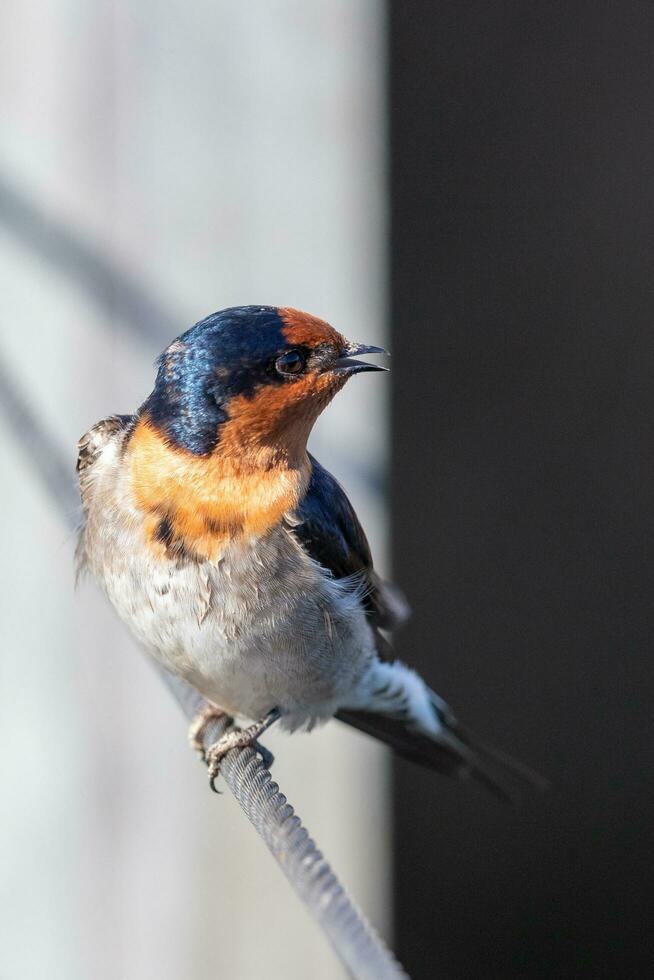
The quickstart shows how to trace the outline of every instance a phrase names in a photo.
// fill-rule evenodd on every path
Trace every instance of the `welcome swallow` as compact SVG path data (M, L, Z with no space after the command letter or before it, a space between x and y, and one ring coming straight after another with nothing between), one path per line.
M244 730L232 729L208 751L212 787L223 755L235 745L251 744L274 720L288 730L310 729L334 716L381 739L402 755L455 777L473 776L501 796L508 795L504 776L538 783L536 774L469 735L440 697L408 666L392 658L382 631L393 630L407 615L400 593L376 574L366 536L342 487L307 451L307 439L320 413L353 375L381 369L358 355L385 353L381 348L352 343L322 320L287 307L247 306L223 310L204 319L171 343L160 357L154 389L135 415L107 417L80 439L78 468L84 516L78 551L79 565L92 571L120 615L146 650L166 668L197 689L210 705L192 727L196 744L209 717L224 714L256 722Z

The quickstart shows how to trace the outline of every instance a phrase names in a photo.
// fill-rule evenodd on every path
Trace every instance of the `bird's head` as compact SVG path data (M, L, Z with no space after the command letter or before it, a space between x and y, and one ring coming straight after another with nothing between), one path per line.
M382 348L352 343L322 320L294 309L258 306L229 308L205 318L175 340L161 355L155 387L140 414L172 447L200 457L216 453L226 456L273 458L278 454L294 457L304 454L308 435L319 414L353 374L384 369L357 359L358 354L385 353Z
M141 408L126 449L127 478L136 505L145 513L144 534L158 556L188 554L214 560L231 540L264 534L297 506L310 482L311 465L305 448L309 433L320 412L353 374L381 368L355 359L359 353L383 353L383 349L350 343L324 321L292 309L253 306L228 309L207 317L178 338L161 354L155 388Z

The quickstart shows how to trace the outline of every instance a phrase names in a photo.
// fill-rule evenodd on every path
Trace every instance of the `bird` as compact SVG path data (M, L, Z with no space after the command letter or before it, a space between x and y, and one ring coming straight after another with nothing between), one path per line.
M199 691L205 706L191 724L190 739L207 761L211 786L215 789L222 759L232 748L253 745L273 723L289 732L308 731L334 717L384 742L403 757L458 779L473 778L503 799L515 800L518 784L540 787L543 781L532 770L472 735L449 707L411 667L394 657L389 635L407 618L408 606L400 590L376 573L367 538L347 495L335 478L306 449L313 423L353 376L387 368L360 357L388 353L380 347L352 342L321 318L289 307L247 305L225 309L207 316L171 342L159 357L154 388L134 415L112 415L93 426L79 441L77 467L83 514L76 553L79 572L90 571L141 646L165 669ZM204 752L202 739L213 718L227 719L230 727Z

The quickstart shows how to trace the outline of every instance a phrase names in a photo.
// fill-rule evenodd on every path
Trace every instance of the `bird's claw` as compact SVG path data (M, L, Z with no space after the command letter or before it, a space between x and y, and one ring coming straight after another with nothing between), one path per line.
M272 764L273 758L272 754L258 743L257 739L280 717L279 709L273 709L264 719L244 729L234 727L221 736L217 741L206 750L205 757L208 767L209 783L212 790L218 794L215 783L220 773L220 769L223 758L233 749L241 749L253 746L261 755L266 767Z
M230 720L226 712L222 709L208 702L206 702L193 719L188 731L188 737L191 747L198 752L202 759L206 762L206 754L204 746L204 736L208 725L213 721L222 720L226 719Z
M253 747L260 756L263 765L266 769L270 769L274 763L275 757L273 753L258 741L253 743Z

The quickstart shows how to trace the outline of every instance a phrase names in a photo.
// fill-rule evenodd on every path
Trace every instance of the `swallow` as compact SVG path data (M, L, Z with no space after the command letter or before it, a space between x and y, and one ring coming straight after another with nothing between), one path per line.
M385 368L360 357L387 353L382 348L351 342L322 319L290 308L245 305L211 314L174 340L160 356L154 389L135 414L106 417L80 439L77 465L84 518L76 551L79 570L89 569L137 640L162 666L198 690L208 705L192 725L191 738L198 749L209 718L248 719L247 728L231 727L206 753L212 788L225 753L236 746L251 745L275 722L288 731L308 730L334 717L380 739L402 756L457 778L474 777L500 797L511 798L516 782L540 785L540 778L529 769L479 740L460 724L450 707L408 666L393 657L387 635L404 621L408 610L400 591L376 574L367 538L345 493L334 477L307 451L307 440L319 415L352 376Z

